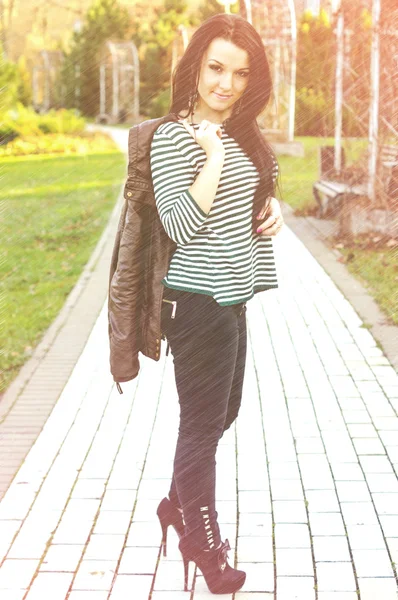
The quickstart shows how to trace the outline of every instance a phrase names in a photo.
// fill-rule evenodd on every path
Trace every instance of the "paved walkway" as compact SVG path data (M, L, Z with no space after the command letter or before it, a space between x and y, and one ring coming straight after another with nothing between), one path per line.
M398 376L354 310L292 231L285 227L275 240L281 289L258 294L248 305L249 348L242 407L238 422L223 438L217 457L217 495L222 535L231 541L231 558L248 573L246 583L236 600L397 600L398 519ZM183 569L174 532L169 532L168 558L160 554L160 528L154 513L158 502L168 491L178 424L178 406L171 355L158 363L142 358L139 378L122 386L125 394L119 395L109 374L106 310L104 305L85 346L47 422L0 503L0 600L202 600L210 597L201 575L190 568L192 592L183 593Z

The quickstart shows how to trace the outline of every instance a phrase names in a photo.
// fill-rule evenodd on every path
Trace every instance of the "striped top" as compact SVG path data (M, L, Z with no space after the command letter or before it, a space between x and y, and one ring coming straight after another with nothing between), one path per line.
M247 301L257 292L278 287L273 248L271 237L266 237L253 233L252 226L253 197L260 180L258 171L248 156L240 147L236 141L225 132L225 127L221 125L222 139L226 152L217 192L209 214L203 212L188 190L206 161L206 153L187 131L182 123L168 122L159 126L155 132L151 146L150 159L155 199L160 219L167 234L178 246L172 257L168 272L162 283L169 288L211 295L220 305L231 305ZM273 176L276 180L278 166L274 161ZM195 130L200 124L193 124Z

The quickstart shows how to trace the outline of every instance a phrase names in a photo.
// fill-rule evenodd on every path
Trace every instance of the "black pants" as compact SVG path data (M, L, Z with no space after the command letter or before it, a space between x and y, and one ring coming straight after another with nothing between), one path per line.
M212 549L220 544L220 534L215 507L216 462L215 457L219 440L236 418L240 407L246 356L246 309L245 305L221 306L211 297L201 294L177 291L165 288L164 299L177 302L175 318L172 318L173 306L165 301L162 305L162 332L167 337L174 360L175 377L180 407L180 424L174 464L174 472L169 496L171 501L182 508L187 535L191 535L202 548Z

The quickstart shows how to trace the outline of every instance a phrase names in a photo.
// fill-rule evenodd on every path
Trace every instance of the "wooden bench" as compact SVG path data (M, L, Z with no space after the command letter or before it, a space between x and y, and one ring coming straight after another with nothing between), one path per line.
M320 216L323 217L327 213L328 209L337 209L338 205L342 201L343 197L349 194L360 196L366 195L367 191L367 186L364 184L360 184L352 185L354 184L325 180L321 180L313 183L313 193L320 209Z
M383 166L390 169L393 167L398 165L398 146L390 145L383 145L381 149L381 162Z
M362 196L367 195L367 187L366 183L347 183L329 180L324 172L321 153L321 170L320 179L313 184L313 194L315 199L319 206L319 216L324 217L329 209L336 210L343 199L346 195ZM398 146L387 145L383 145L381 149L381 155L380 157L382 166L387 169L386 183L385 188L388 194L390 189L390 181L393 175L393 171L398 165Z

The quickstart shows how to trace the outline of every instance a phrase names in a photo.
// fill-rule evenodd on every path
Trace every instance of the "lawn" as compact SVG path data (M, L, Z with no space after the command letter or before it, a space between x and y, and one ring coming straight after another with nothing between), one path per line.
M377 302L392 324L398 325L398 244L394 247L388 246L384 240L376 236L372 239L379 239L380 241L370 246L363 236L342 244L338 244L339 251L343 254L345 262L349 271L359 279Z
M0 194L3 221L0 251L3 257L0 266L0 276L2 292L2 326L0 336L0 345L3 350L0 356L0 392L7 388L59 311L89 258L114 206L125 171L125 160L123 154L116 150L105 153L69 156L42 155L2 159L0 174L2 184Z
M362 282L387 316L390 323L398 324L398 295L397 291L398 273L398 244L394 247L389 239L384 239L378 235L369 235L347 240L330 240L331 245L338 247L350 272ZM305 158L278 156L281 174L281 193L280 197L294 209L296 214L301 215L314 213L317 206L312 193L312 184L319 178L319 170L318 147L322 145L333 145L333 138L296 137L296 140L303 143L305 151ZM347 164L354 162L366 148L367 140L350 140L345 142Z

